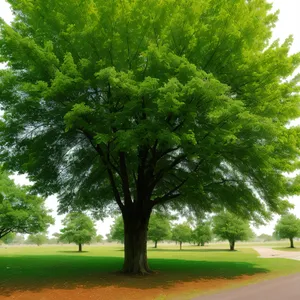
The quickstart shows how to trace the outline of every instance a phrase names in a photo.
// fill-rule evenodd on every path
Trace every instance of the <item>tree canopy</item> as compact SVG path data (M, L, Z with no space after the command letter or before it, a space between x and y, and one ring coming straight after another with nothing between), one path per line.
M46 209L44 205L44 199L30 193L28 187L22 187L15 185L14 181L10 179L7 173L0 170L0 239L11 233L17 233L32 234L42 232L46 230L50 224L53 224L54 220L49 214L50 210Z
M93 242L98 243L104 242L103 241L103 237L100 233L99 235L96 235L93 240Z
M289 120L299 117L299 77L289 78L300 64L299 54L289 55L292 38L288 38L282 45L277 40L270 45L271 33L278 16L270 11L272 6L266 0L244 1L211 0L122 1L102 0L62 1L38 0L34 2L9 0L16 17L11 26L1 21L0 60L7 63L8 69L0 71L0 104L5 113L0 126L0 160L7 169L27 173L34 184L32 189L42 195L57 194L60 202L60 212L66 212L71 209L93 209L96 215L103 216L109 210L119 206L125 221L125 272L147 272L146 254L147 228L152 208L157 205L175 209L189 208L197 212L218 210L224 207L246 217L261 221L270 217L271 212L282 213L288 206L284 196L299 191L283 173L296 170L299 153L299 129L285 127ZM144 260L134 259L142 253ZM133 234L141 236L134 240Z
M149 224L148 233L148 240L152 240L155 244L155 248L157 248L157 242L165 240L171 238L171 227L170 222L167 216L158 214L157 213L151 215Z
M228 240L230 244L230 250L235 250L235 245L236 241L245 241L252 237L253 233L251 229L248 221L244 219L229 212L221 212L213 218L214 223L213 228L214 233L222 240Z
M78 251L81 252L82 250L82 245L85 244L90 243L96 235L96 231L94 223L90 217L81 212L70 212L61 223L65 226L61 229L59 239L61 241L66 241L70 243L74 243L78 245Z
M286 238L290 240L290 247L294 249L294 245L293 240L296 237L300 237L300 219L299 219L293 214L288 213L282 216L275 226L275 236L277 236L281 239L285 239Z
M192 235L192 240L199 245L204 246L204 244L210 242L212 239L212 233L211 224L208 222L198 222L198 223L195 229L193 230Z
M190 242L192 238L192 230L188 223L184 223L182 224L176 224L172 229L172 240L173 240L179 243L180 247L180 251L182 248L182 243L186 242Z

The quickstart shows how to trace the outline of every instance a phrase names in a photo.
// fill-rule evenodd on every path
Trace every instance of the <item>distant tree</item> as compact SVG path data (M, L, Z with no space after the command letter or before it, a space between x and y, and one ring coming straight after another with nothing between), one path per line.
M23 244L25 243L25 239L24 236L25 235L17 234L16 235L13 242L15 244Z
M61 234L57 232L56 232L52 234L52 236L51 240L54 241L55 240L57 244L64 241L60 240L60 238Z
M103 237L100 233L99 235L96 235L93 240L95 243L101 243L103 241Z
M124 225L123 221L122 216L119 216L115 218L114 222L111 226L110 231L110 236L111 240L116 241L120 241L118 242L124 243Z
M52 234L52 237L57 239L58 241L59 237L60 239L61 233L56 232Z
M60 235L59 240L63 241L67 241L70 243L74 243L78 245L78 251L81 252L82 250L82 245L85 244L90 243L96 235L96 230L93 222L91 218L81 212L70 212L65 218L62 222L64 228L60 230Z
M33 234L28 236L27 242L31 244L35 244L39 246L43 244L47 243L48 239L46 235L42 233L38 233L40 234Z
M212 233L211 226L209 222L199 222L194 230L193 229L192 235L192 239L199 247L199 245L204 246L204 244L210 242L212 239Z
M58 239L53 237L52 238L48 238L47 240L47 244L52 244L50 245L57 244L58 244Z
M192 230L188 223L184 223L183 224L179 224L174 226L172 229L172 240L173 240L179 243L180 247L180 251L182 248L182 243L191 241L192 234Z
M274 237L271 235L266 234L262 234L256 237L264 242L266 242L274 240Z
M44 199L30 193L28 187L22 187L15 185L14 181L10 179L8 173L4 172L3 173L0 168L0 239L11 233L35 234L46 230L50 224L54 222L53 218L49 215L50 211L45 208L44 203Z
M113 241L111 237L111 234L109 233L107 234L106 235L105 241L106 240L108 242L112 242Z
M279 238L284 239L286 238L290 240L290 247L294 249L294 238L296 237L300 237L300 219L299 219L293 214L285 214L287 215L283 215L276 225L275 227L275 231Z
M157 243L166 239L171 238L171 227L170 222L167 216L161 215L156 213L151 215L149 224L148 229L148 240L152 240L155 244L154 248L157 248Z
M235 245L236 241L245 241L252 237L253 233L251 229L248 221L241 218L232 213L228 212L223 212L213 217L213 230L219 239L224 240L228 240L230 245L230 250L235 250Z

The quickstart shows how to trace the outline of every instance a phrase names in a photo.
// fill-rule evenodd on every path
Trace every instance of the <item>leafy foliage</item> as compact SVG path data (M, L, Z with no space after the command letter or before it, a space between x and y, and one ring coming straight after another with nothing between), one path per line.
M165 240L171 238L171 227L170 222L167 216L161 215L156 213L151 215L149 224L148 233L148 240L151 240L155 242L155 247L157 247L157 242Z
M222 240L228 240L230 244L231 250L234 250L234 246L236 241L245 241L252 237L253 233L249 225L249 221L243 219L229 212L222 212L214 217L214 223L213 230L216 235Z
M204 244L210 242L212 239L212 233L211 226L209 222L199 222L194 230L193 229L192 236L192 240L198 244L199 245L204 246Z
M64 227L61 231L59 238L60 241L67 241L70 243L74 243L80 246L84 244L90 243L96 235L96 230L93 222L91 218L84 214L80 212L70 212L65 218L62 223Z
M277 236L281 239L283 239L287 238L291 240L291 247L294 247L292 242L295 237L300 237L300 219L298 219L295 215L291 214L284 214L278 222L275 227L275 236Z
M49 215L50 211L45 208L44 203L44 199L30 193L28 187L20 187L15 185L13 181L9 178L7 173L0 170L0 239L11 233L21 233L32 234L45 231L48 227L48 226L54 222L53 218Z
M103 241L103 237L100 233L99 235L96 235L93 240L93 241L97 243L101 243Z
M11 244L13 243L16 236L16 234L12 232L9 233L1 238L0 241L0 245L1 243L2 241L5 244Z
M109 240L116 241L123 243L124 243L124 225L123 221L122 216L119 216L115 218L114 222L111 226L110 231Z
M285 81L299 65L299 54L288 55L293 38L289 38L281 45L277 40L270 45L271 31L277 19L277 13L270 13L271 5L265 0L248 1L204 0L131 1L71 0L53 4L51 0L23 1L9 0L17 20L10 26L1 21L0 60L8 63L8 69L0 71L0 104L5 113L1 126L1 160L7 169L29 173L35 191L43 195L58 193L61 212L76 207L94 209L96 214L104 215L114 199L121 209L134 201L148 202L152 205L167 203L178 209L188 206L197 211L212 211L224 206L242 215L259 220L270 217L270 212L283 212L288 204L282 200L285 194L299 192L282 173L295 170L299 149L299 129L284 126L291 119L299 117L298 77Z
M192 230L188 223L182 223L184 224L179 224L175 225L172 229L172 240L179 242L180 246L180 250L182 246L182 243L186 242L190 242L192 237Z

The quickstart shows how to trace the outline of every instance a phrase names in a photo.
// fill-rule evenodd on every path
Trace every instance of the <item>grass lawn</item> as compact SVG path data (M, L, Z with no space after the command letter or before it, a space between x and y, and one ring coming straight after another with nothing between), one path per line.
M267 259L257 258L257 253L253 250L244 246L233 252L226 250L227 244L212 245L204 247L197 247L185 245L182 251L178 251L178 247L161 244L158 249L149 248L148 254L150 266L157 274L146 276L124 276L116 272L122 267L123 250L121 246L83 246L86 252L80 253L76 252L76 246L54 246L0 247L0 299L7 299L13 296L19 300L32 299L58 300L69 299L113 299L148 300L181 299L190 299L194 296L204 293L237 286L270 278L300 272L300 261L281 259Z
M299 252L300 252L300 247L293 248L287 247L273 247L274 250L286 251Z

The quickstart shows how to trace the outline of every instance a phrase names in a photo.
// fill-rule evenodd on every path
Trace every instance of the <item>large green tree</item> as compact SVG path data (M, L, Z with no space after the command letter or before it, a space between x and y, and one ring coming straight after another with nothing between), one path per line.
M61 241L66 241L70 243L74 243L78 245L78 251L82 253L82 245L89 243L96 237L96 231L95 226L93 220L82 212L70 212L61 223L65 226L61 229L59 239Z
M148 240L152 240L155 244L154 248L157 248L157 243L160 241L167 240L165 239L171 238L171 227L170 222L168 216L155 213L151 215L149 224L148 235Z
M213 218L213 230L217 237L222 240L228 240L230 245L230 249L231 251L235 250L235 243L238 241L245 241L249 239L254 235L247 220L240 217L232 213L228 212L221 212Z
M296 237L300 237L300 219L298 218L293 214L288 213L282 216L275 226L275 236L277 236L281 239L285 239L286 238L290 240L290 247L294 249L294 238Z
M123 271L131 273L149 273L146 249L148 223L153 207L161 205L167 208L179 209L188 208L197 212L212 211L225 207L247 217L261 220L270 217L270 212L281 212L288 206L282 199L286 194L297 191L282 172L294 171L299 153L298 129L284 126L291 119L299 117L298 78L290 79L300 60L298 54L288 55L292 39L288 38L282 45L277 40L270 45L271 33L277 19L276 13L271 13L271 5L265 0L210 0L161 0L81 0L52 1L48 0L24 1L9 0L15 15L15 20L11 26L1 21L0 58L9 68L0 71L0 104L5 113L0 126L0 159L7 169L27 173L33 184L33 190L44 195L57 194L60 202L60 212L66 212L70 209L92 209L99 217L118 206L122 214L125 227L125 255Z
M46 209L44 205L44 199L30 193L28 187L22 187L15 185L14 181L9 178L8 174L0 170L0 239L11 233L15 233L32 234L42 232L46 230L50 224L53 224L54 220L49 214L50 210Z

